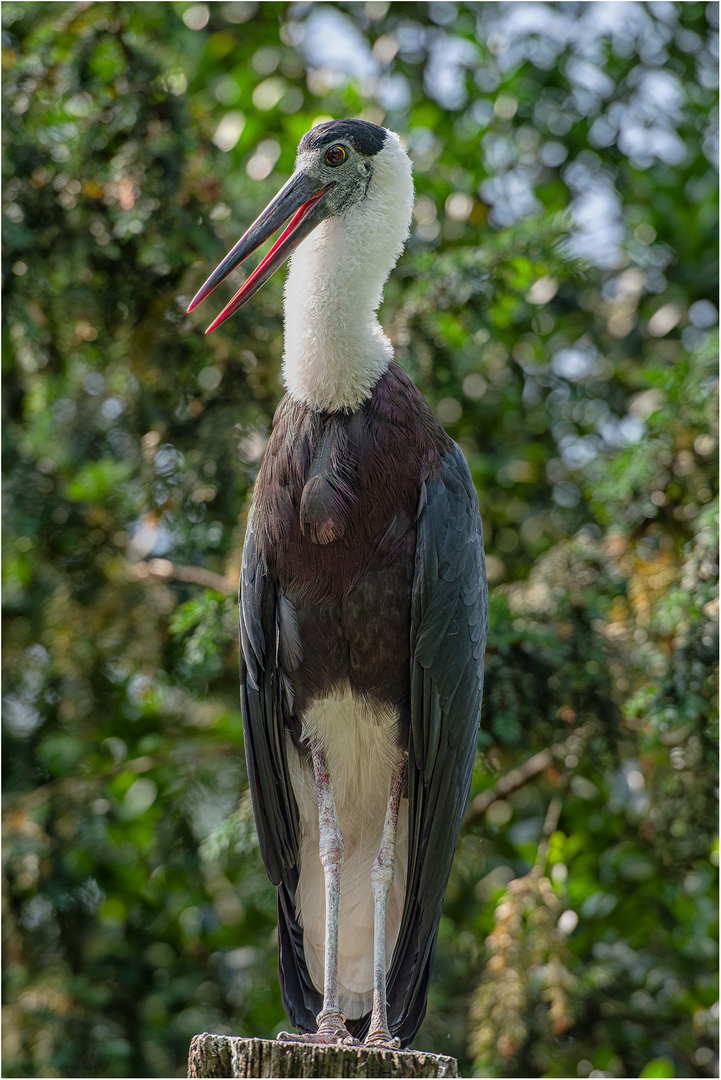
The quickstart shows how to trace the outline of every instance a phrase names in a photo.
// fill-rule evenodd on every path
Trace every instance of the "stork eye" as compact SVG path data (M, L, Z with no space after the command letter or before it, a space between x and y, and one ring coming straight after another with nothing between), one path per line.
M347 156L345 149L342 146L338 145L328 149L325 156L325 160L327 164L333 167L337 166L344 162Z

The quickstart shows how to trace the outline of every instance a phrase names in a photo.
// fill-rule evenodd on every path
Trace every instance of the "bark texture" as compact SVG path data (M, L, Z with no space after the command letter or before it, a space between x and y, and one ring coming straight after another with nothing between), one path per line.
M457 1061L450 1057L409 1050L394 1051L373 1049L362 1046L334 1046L216 1035L207 1033L194 1036L191 1044L188 1065L188 1078L250 1078L271 1077L275 1078L356 1077L409 1078L434 1077L453 1078L459 1076Z

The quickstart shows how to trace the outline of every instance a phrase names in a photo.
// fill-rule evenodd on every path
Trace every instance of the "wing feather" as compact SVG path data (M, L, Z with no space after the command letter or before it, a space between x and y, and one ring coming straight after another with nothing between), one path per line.
M292 692L288 693L289 675L298 662L302 653L294 612L286 598L276 593L265 565L258 554L251 511L246 532L240 585L240 681L245 750L250 789L261 853L269 878L278 889L279 945L279 971L283 1001L292 1023L302 1031L313 1030L322 999L309 977L303 951L303 933L296 914L299 854L298 815L286 760L284 710L292 709Z
M441 908L469 791L479 730L487 615L487 593L481 526L477 498L467 465L457 446L445 456L440 477L427 483L426 502L419 517L412 605L411 654L411 724L409 754L409 813L410 833L406 899L400 932L389 970L390 1029L406 1043L412 1038L422 1021Z
M277 651L278 599L264 564L257 553L252 514L246 532L240 585L240 667L241 702L247 771L262 857L271 881L277 886L283 879L286 871L297 864L299 842L296 823L298 817L285 758L283 704L278 668L274 661Z

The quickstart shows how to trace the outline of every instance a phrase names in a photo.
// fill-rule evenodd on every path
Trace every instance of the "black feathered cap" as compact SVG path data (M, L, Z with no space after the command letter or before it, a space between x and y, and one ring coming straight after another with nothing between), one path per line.
M304 135L299 145L299 151L317 149L336 140L343 140L351 144L354 149L365 156L370 157L379 152L385 143L387 132L384 128L363 120L353 119L343 119L324 122L314 127Z

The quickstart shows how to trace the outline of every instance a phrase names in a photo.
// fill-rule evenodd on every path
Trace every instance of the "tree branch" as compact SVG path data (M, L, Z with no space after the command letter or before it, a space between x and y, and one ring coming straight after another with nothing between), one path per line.
M154 558L149 560L142 560L133 564L130 568L131 575L141 581L150 579L163 580L176 580L199 585L228 595L236 591L236 583L202 567L180 565L166 559Z
M553 761L553 754L551 748L546 748L531 757L522 765L512 770L500 778L494 787L482 792L472 801L467 810L464 822L464 829L477 824L492 803L504 797L525 784L535 776L550 766Z
M566 763L566 768L571 768L571 763L567 760L570 754L574 756L578 762L588 741L597 730L598 726L594 720L589 720L573 730L563 742L557 743L538 752L521 765L511 770L499 779L493 787L478 794L469 805L463 823L463 831L478 824L491 804L523 786L536 776L551 766L555 760Z

